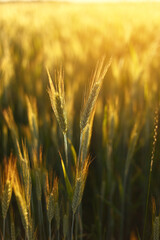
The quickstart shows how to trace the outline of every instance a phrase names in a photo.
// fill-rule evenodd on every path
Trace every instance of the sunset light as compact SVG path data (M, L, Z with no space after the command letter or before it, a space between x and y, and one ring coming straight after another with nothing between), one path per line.
M156 0L137 1L131 0L68 0L51 1L43 0L0 0L0 240L160 240L160 234L160 2Z

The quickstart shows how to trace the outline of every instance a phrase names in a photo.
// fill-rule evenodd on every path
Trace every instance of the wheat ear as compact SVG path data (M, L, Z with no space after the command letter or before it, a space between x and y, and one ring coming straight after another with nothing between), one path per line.
M47 71L49 82L50 88L48 88L48 92L50 99L52 108L54 112L60 127L63 133L64 137L65 154L66 158L66 164L68 167L68 155L67 136L67 119L65 107L64 87L64 80L62 70L56 72L55 77L55 85L54 85L49 72L47 69Z
M5 221L6 217L10 202L12 194L12 190L11 181L8 180L5 185L4 188L3 194L2 197L2 208L3 224L3 239L5 239Z
M62 74L62 72L60 71L58 72L57 70L57 74L55 76L55 87L53 84L49 71L47 70L49 81L50 88L48 90L49 95L51 103L52 108L55 114L60 127L61 128L63 133L66 133L67 129L67 121L65 109L64 89L64 84Z
M159 216L155 216L154 222L153 225L153 240L159 240L159 236L160 226L160 217Z
M2 201L2 207L3 225L3 239L5 239L5 221L7 214L11 199L12 195L12 188L14 172L15 172L16 161L11 155L7 163L5 158L4 161L4 166L3 179L3 183L2 188L3 186Z
M18 172L15 173L15 174L13 187L15 196L16 198L17 203L21 218L22 223L25 230L25 233L28 239L29 233L29 222L31 225L31 222L29 218L29 206L27 206L25 195L25 194L23 186L20 182L19 175L18 177Z
M87 158L84 163L83 166L83 168L78 169L79 167L79 163L77 169L77 174L76 179L74 192L72 202L72 209L73 213L72 218L71 237L72 240L73 235L74 221L74 217L78 207L80 205L82 198L84 190L86 180L88 172L89 165L90 163L89 158Z
M28 120L32 136L33 142L33 146L37 151L38 143L38 137L39 135L38 130L38 126L37 109L36 101L33 97L33 99L29 99L29 98L30 97L26 96L27 109L28 113Z
M3 193L2 198L2 211L3 219L7 218L6 217L10 202L12 194L12 188L11 181L9 180L7 180L6 184L5 184Z
M84 100L84 105L81 113L80 122L80 126L81 132L82 132L84 128L85 128L89 121L93 111L94 110L97 99L102 85L103 79L111 63L111 59L106 65L105 61L105 57L102 57L97 63L93 76L91 81L90 88L87 95Z

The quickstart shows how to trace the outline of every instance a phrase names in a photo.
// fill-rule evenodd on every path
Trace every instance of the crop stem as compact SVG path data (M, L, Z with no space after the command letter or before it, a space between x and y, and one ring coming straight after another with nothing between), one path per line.
M51 240L51 222L49 222L49 240Z
M5 218L3 218L3 240L5 240Z
M73 235L74 223L74 214L75 216L74 212L72 216L72 220L71 233L71 240L73 240Z
M67 135L68 134L64 133L64 143L65 151L66 163L67 169L68 167L68 150L67 139Z

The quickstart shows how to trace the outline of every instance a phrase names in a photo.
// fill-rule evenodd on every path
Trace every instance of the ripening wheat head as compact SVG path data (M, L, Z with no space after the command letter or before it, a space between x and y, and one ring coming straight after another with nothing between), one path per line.
M58 71L56 71L55 76L55 80L53 84L53 82L50 75L48 70L47 70L49 81L50 88L48 88L49 98L50 96L51 105L56 117L60 127L63 133L66 133L67 131L67 120L65 108L64 88L64 79L62 70L61 69Z
M29 98L27 95L26 97L27 108L28 114L28 118L29 124L32 134L34 138L34 140L38 139L38 127L37 106L35 98Z
M73 197L72 202L72 208L74 215L76 211L81 202L83 195L85 185L88 173L88 169L90 164L90 157L88 157L84 162L83 166L79 168L79 165L78 165L76 173L76 179L75 184Z
M56 221L57 223L57 218L59 223L59 215L58 198L58 179L56 178L55 177L54 181L51 191L48 189L52 187L50 185L49 187L49 182L47 179L47 186L48 184L46 192L48 192L46 196L46 200L47 210L48 221L51 222L53 217L54 217L55 214Z
M28 234L28 228L29 224L28 219L28 211L25 197L25 193L24 188L20 181L17 170L15 173L14 180L14 186L13 184L14 193L16 197L17 204L19 209L20 214L22 223L26 233Z
M4 169L3 178L2 183L3 181L2 188L3 189L2 196L2 211L3 219L7 218L6 217L9 206L11 200L12 192L13 178L15 170L16 163L15 159L11 155L8 162L7 162L5 158L4 165Z
M15 139L18 139L18 129L14 119L13 113L11 108L9 106L8 109L3 110L3 115L8 127L11 131L12 135L14 139L15 142Z
M17 140L17 145L19 160L19 162L21 170L22 177L24 188L26 203L28 208L30 207L31 191L32 186L31 182L31 178L29 162L29 158L27 149L26 145L22 142L22 146L23 154L22 154L19 143Z
M92 116L93 111L94 111L97 99L101 88L104 77L111 63L111 59L106 65L105 61L105 57L102 57L97 63L91 82L89 90L86 94L85 99L84 97L84 102L80 118L80 125L81 133L83 130L89 122Z

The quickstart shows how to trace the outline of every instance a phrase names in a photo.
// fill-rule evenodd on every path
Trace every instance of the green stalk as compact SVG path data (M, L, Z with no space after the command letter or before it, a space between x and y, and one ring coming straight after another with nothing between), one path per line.
M3 240L5 240L5 218L3 218Z
M58 229L58 240L60 239L60 231Z
M148 209L149 201L150 189L151 183L152 171L153 161L154 163L155 149L157 140L158 126L158 112L156 108L155 112L154 123L154 131L153 142L153 146L152 151L150 164L149 177L148 187L147 196L146 206L145 211L145 215L144 226L142 240L146 239L145 238L146 227L147 219Z
M64 135L64 143L65 151L66 163L67 169L68 167L68 150L67 141L67 137L66 133L62 134Z
M121 218L120 233L120 240L123 240L124 230L124 222L125 208L125 199L126 185L126 176L124 177L123 190L122 202L121 209Z
M73 240L73 235L74 223L74 212L72 216L72 220L71 233L71 240Z
M49 222L49 240L51 240L51 222Z
M78 157L78 167L80 164L80 159L81 155L82 141L83 134L81 132L80 139L80 143Z
M46 231L44 231L43 216L42 207L41 200L38 200L38 211L39 217L40 231L40 239L42 239L40 240L45 239L45 235L44 232Z
M81 240L83 239L82 235L83 237L83 231L82 218L82 204L80 204L78 214L79 224L80 236L80 240Z
M149 197L150 193L151 179L152 173L152 169L150 166L149 180L148 185L147 198L145 212L145 219L144 224L143 235L142 240L146 239L145 238L146 227L147 219L148 211Z
M75 240L77 240L78 232L78 218L79 210L79 206L78 208L75 220Z

